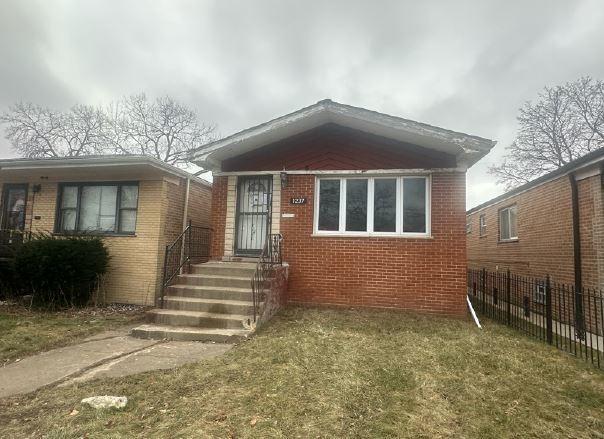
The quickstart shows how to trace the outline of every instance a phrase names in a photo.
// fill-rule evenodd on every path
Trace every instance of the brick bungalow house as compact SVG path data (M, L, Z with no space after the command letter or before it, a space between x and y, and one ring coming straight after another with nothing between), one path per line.
M103 290L108 302L154 305L160 293L163 270L165 246L176 239L190 220L194 226L210 226L211 184L177 168L149 157L133 156L103 156L53 159L12 159L0 160L0 250L28 232L74 233L80 231L101 234L108 248L111 259Z
M224 138L199 149L191 159L197 164L213 171L213 191L211 259L218 261L243 261L260 253L268 232L282 235L283 260L290 266L286 302L293 303L395 308L438 314L461 316L465 313L466 252L464 223L465 213L465 171L491 150L495 143L490 140L327 100L310 106Z
M467 244L468 266L472 268L485 268L492 271L509 269L514 273L543 279L548 273L553 281L585 288L604 288L604 202L603 183L604 149L598 149L556 170L467 211Z

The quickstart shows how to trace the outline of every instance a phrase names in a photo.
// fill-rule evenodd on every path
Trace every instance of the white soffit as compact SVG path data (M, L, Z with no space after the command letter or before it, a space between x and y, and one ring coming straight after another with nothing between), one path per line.
M462 165L470 166L489 152L496 142L488 139L452 131L410 120L338 103L328 100L323 100L313 105L254 127L245 130L204 146L193 154L192 159L195 163L206 168L216 168L221 161L296 135L325 124L331 123L399 141L454 155Z

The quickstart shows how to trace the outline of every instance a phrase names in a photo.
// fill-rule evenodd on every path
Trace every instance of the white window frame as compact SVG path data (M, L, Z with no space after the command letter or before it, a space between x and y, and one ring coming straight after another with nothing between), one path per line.
M483 237L487 235L487 229L486 214L480 214L479 217L479 237Z
M517 236L512 236L512 228L510 210L516 210L516 219L517 221L517 208L515 204L499 209L498 213L499 231L499 240L503 242L510 241L518 241L518 225L516 221L516 235ZM508 217L509 237L505 238L502 237L502 223L501 219L504 212L506 212Z
M431 194L432 180L430 175L422 174L415 175L411 174L406 176L394 175L334 175L315 177L313 224L313 236L348 236L352 237L371 236L413 238L431 238ZM402 232L403 218L403 189L404 179L424 178L426 186L425 208L426 218L426 233ZM374 232L374 181L380 179L396 179L396 232ZM368 179L367 202L367 231L346 231L346 182L353 179ZM318 229L320 184L322 180L340 180L339 231L327 231Z

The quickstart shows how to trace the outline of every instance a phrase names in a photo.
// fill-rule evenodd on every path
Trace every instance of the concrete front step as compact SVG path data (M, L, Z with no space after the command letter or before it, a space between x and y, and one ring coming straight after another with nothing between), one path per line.
M252 276L225 276L198 274L186 274L178 276L177 283L182 284L204 286L226 287L239 288L251 288L251 280Z
M209 286L189 285L173 285L168 288L166 297L187 297L205 299L225 300L246 301L252 301L252 291L250 287L244 288L233 288Z
M202 264L192 265L191 270L191 274L224 276L247 277L251 279L256 269L256 264L250 263L211 262L210 262Z
M253 303L250 301L226 300L220 299L207 299L191 297L166 296L164 299L164 309L194 311L222 314L249 315L253 314Z
M149 324L145 324L135 328L131 331L131 335L144 339L164 339L184 341L193 341L223 343L235 343L243 340L250 336L252 332L245 329L216 329L192 327L179 327Z
M234 329L245 329L244 322L248 322L251 317L247 315L225 314L193 311L189 311L165 309L152 309L145 314L149 323L153 323L161 325L178 326L187 326L211 328Z

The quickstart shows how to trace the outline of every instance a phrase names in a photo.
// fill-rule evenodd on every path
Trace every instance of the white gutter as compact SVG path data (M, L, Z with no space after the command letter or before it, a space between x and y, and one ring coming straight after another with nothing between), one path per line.
M184 233L188 225L187 217L188 217L189 196L190 194L190 178L186 179L185 202L183 212L182 232ZM184 247L185 241L183 238L181 246L181 251L180 260L182 261L184 257ZM183 270L184 266L180 270L181 274L183 274Z
M469 296L466 295L467 303L472 316L475 322L479 329L482 329L482 326L481 326L477 316L470 301Z

